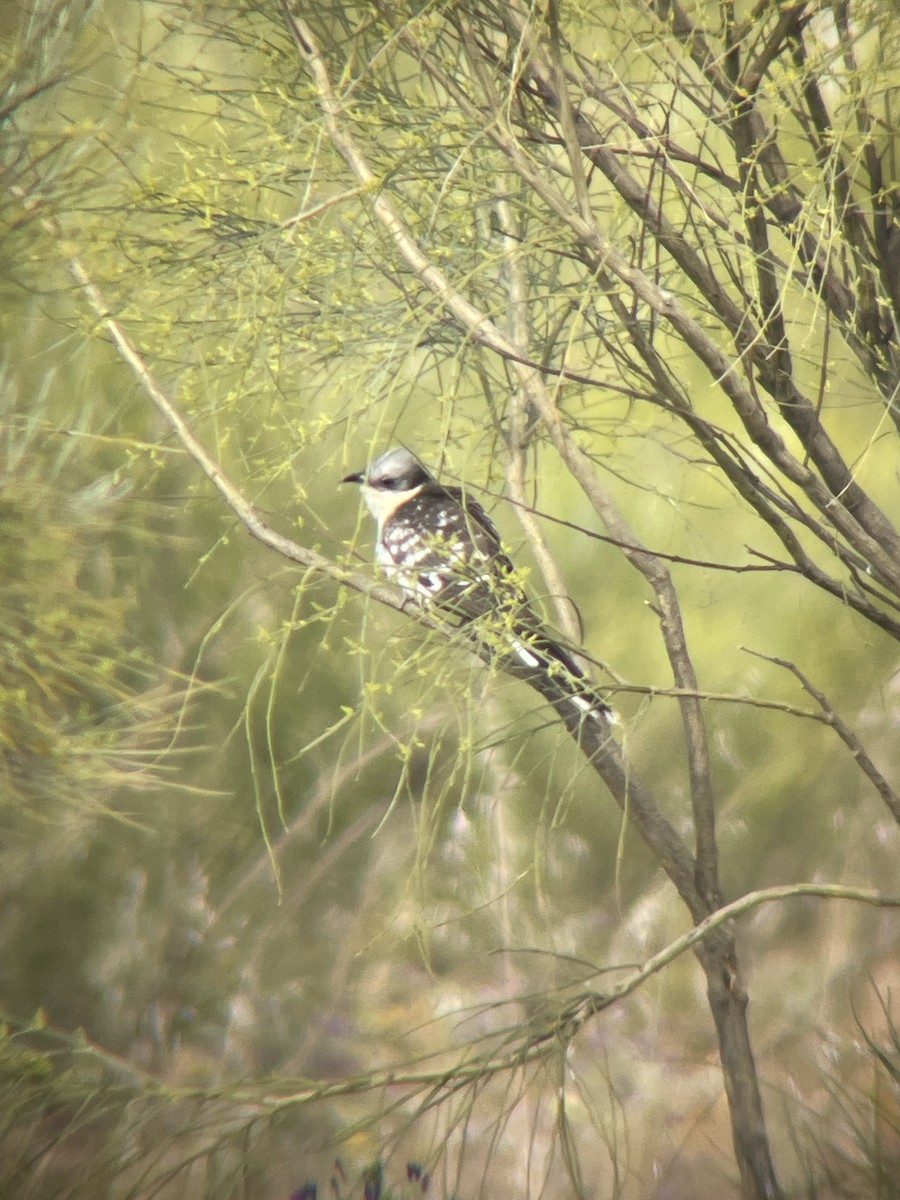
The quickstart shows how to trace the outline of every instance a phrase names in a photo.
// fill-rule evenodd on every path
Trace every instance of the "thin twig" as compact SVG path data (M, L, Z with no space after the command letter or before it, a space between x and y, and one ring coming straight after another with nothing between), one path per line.
M72 257L69 262L71 273L85 295L95 315L146 394L175 433L186 451L216 488L251 536L288 559L323 574L344 586L366 595L398 611L408 612L410 606L400 592L361 573L350 570L272 529L195 436L177 407L173 404L120 323L112 314L104 296L78 257ZM434 625L424 614L417 614L425 625Z
M488 315L453 286L445 272L427 256L386 192L377 187L377 180L363 151L345 127L341 102L333 88L327 66L308 24L282 0L285 19L318 91L325 126L332 143L361 183L372 186L372 211L399 252L424 285L436 295L451 316L473 342L514 361L522 356L519 350ZM640 785L620 748L600 722L583 722L574 726L557 706L560 716L623 809L628 804L631 816L669 874L696 920L706 916L714 905L697 885L694 857L649 792ZM516 378L528 400L539 413L549 437L566 466L611 531L624 542L636 542L629 527L598 480L589 456L575 441L553 397L549 396L537 371L517 366ZM649 554L641 553L642 571L653 573L663 569Z
M560 571L536 518L537 514L527 500L525 459L531 432L532 414L525 390L519 384L510 395L507 427L504 431L508 457L506 475L507 492L552 602L557 622L571 643L581 641L579 624ZM508 321L510 334L517 344L528 350L527 297L527 283L522 259L516 248L519 241L517 225L513 208L506 199L498 198L495 205L499 234L502 239L501 268L506 284L509 314Z
M625 999L652 977L706 939L720 926L743 916L762 905L803 897L849 901L877 907L900 908L900 898L871 890L828 884L800 883L756 890L726 905L670 943L614 987L606 991L586 991L573 998L549 1022L525 1029L515 1045L501 1055L483 1054L439 1070L379 1070L340 1081L309 1085L281 1093L228 1092L225 1097L268 1112L342 1095L353 1095L390 1088L445 1088L454 1091L469 1083L483 1084L487 1077L514 1070L547 1057L561 1044L567 1043L592 1017ZM173 1098L204 1098L204 1092L193 1089L166 1089Z
M863 773L873 785L896 821L900 824L900 798L882 774L877 769L854 732L837 713L824 693L817 688L792 661L742 647L748 654L786 669L796 677L805 691L816 700L826 715L825 723L831 726L850 751Z

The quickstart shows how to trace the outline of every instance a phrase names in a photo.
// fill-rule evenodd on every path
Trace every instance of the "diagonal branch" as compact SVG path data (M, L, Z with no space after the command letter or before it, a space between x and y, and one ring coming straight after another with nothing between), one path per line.
M435 293L471 340L507 358L527 399L538 412L558 453L614 537L624 545L637 546L637 540L597 479L590 458L571 437L554 399L547 394L538 372L522 363L523 349L510 341L488 316L452 286L445 273L426 256L387 195L376 187L378 182L358 144L342 125L342 106L332 86L328 71L308 24L293 13L286 0L282 10L316 86L329 138L361 183L373 188L372 210L392 238L401 255L425 285ZM708 896L697 886L695 860L669 822L663 817L652 795L637 781L619 746L594 722L582 722L579 727L549 695L547 697L622 808L626 809L670 876L695 919L699 919L715 907L717 890L713 885ZM666 568L646 550L630 550L628 557L651 583L659 601L664 635L673 660L679 664L679 686L696 692L696 678L682 664L689 662L677 598ZM711 829L712 797L704 806L704 829Z
M112 314L103 295L79 259L75 257L70 260L70 271L84 293L93 312L147 395L191 457L216 488L227 504L254 538L291 561L321 573L352 590L368 595L379 602L402 612L407 610L408 604L394 588L372 581L367 575L344 568L334 561L278 533L268 525L194 434L181 414L160 385L119 321ZM435 626L426 617L423 623Z
M371 580L368 576L351 570L271 529L207 451L159 384L81 262L77 258L70 261L71 271L100 323L154 405L175 432L184 447L252 536L283 556L417 620L421 624L451 637L456 631L407 600L394 588ZM501 669L537 689L555 709L622 807L626 808L678 888L697 920L709 911L693 886L694 866L692 856L669 822L663 817L650 793L635 779L618 746L610 736L606 721L574 721L570 706L562 703L554 686L543 688L543 680L514 659L499 662ZM486 663L495 661L488 648L479 642L465 640Z
M240 1089L227 1095L254 1109L277 1111L331 1097L389 1088L434 1088L454 1092L469 1083L483 1083L486 1077L504 1073L544 1058L560 1041L569 1042L592 1018L630 996L657 973L708 939L723 926L764 905L802 898L837 900L880 908L900 908L900 898L870 890L830 884L797 883L757 890L731 902L663 948L617 984L604 991L592 990L578 993L547 1021L545 1012L538 1012L524 1030L517 1024L513 1045L500 1055L494 1050L472 1056L449 1067L408 1069L390 1067L347 1079L289 1087L286 1080L284 1091ZM195 1089L170 1089L168 1094L180 1098L205 1098L206 1093Z
M784 658L767 655L745 648L750 654L790 671L800 683L804 690L818 703L826 717L826 723L831 726L850 751L863 773L871 782L896 821L900 824L900 798L874 764L856 734L836 712L825 694L813 684L794 663Z
M889 519L860 486L821 422L811 401L798 389L784 363L783 340L775 326L772 343L746 310L733 301L705 261L606 144L598 127L558 91L557 74L525 22L509 9L508 16L520 37L529 37L527 72L516 86L529 85L554 119L571 109L571 125L581 153L598 168L705 299L733 339L740 356L749 360L764 388L774 397L785 421L800 440L818 471L818 476L798 462L768 422L763 407L737 377L734 366L711 338L672 296L652 283L611 245L579 203L577 210L535 171L511 130L498 117L486 131L537 191L569 225L576 237L653 309L670 322L725 391L753 440L838 528L851 543L862 549L884 581L900 592L900 540ZM441 71L441 81L461 106L472 105L457 82ZM748 131L745 141L758 146L758 139ZM755 110L746 108L746 121L751 121ZM427 69L439 75L433 63Z
M804 201L771 127L755 107L751 115L754 141L758 147L759 161L769 187L763 203L778 223L780 230L795 246L819 293L840 326L846 342L880 390L896 424L900 419L897 415L897 395L900 366L895 328L890 328L881 344L873 344L860 325L860 308L857 290L842 278L828 249L807 225ZM685 48L692 61L717 94L727 102L733 98L734 88L722 67L724 53L710 41L704 28L692 20L680 0L644 0L645 5ZM889 296L897 293L895 273L888 268L886 285ZM795 61L802 65L804 56L801 38L797 38ZM834 141L834 130L828 129L828 141Z
M796 459L754 393L741 381L734 361L671 292L660 286L615 246L594 221L586 220L547 177L506 123L501 105L492 105L493 120L488 120L458 80L426 53L426 48L408 28L401 36L422 65L472 120L484 125L484 133L505 156L524 182L570 230L597 270L603 268L627 286L637 300L668 321L727 396L753 443L791 483L797 486L857 552L867 559L875 576L887 587L900 595L900 538L886 517L860 487L815 418L815 411L804 397L779 396L785 415L826 478ZM447 279L441 272L437 287L425 275L419 276L442 297L473 340L512 360L521 359L521 352L489 329L486 318L465 301L455 305ZM700 263L696 269L700 283L708 282L715 302L724 296L720 285ZM730 307L728 317L743 339L747 329L747 315ZM641 188L639 199L654 230L661 219ZM685 244L677 231L672 231L672 254ZM429 276L436 270L416 246L416 257L430 268ZM620 184L624 177L617 163L611 182ZM545 417L551 437L556 441L553 416ZM341 107L332 93L333 121ZM389 201L379 195L393 215L392 223L399 219ZM350 140L338 129L342 141ZM774 387L769 364L769 383Z

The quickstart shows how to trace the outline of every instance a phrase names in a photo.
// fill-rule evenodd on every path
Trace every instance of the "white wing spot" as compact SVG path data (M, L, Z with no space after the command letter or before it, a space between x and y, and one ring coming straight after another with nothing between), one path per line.
M418 575L418 580L419 588L430 595L435 595L443 589L447 581L443 575L438 571L432 571Z
M541 665L541 660L520 641L518 639L512 638L512 644L513 648L523 663L528 666L535 668Z

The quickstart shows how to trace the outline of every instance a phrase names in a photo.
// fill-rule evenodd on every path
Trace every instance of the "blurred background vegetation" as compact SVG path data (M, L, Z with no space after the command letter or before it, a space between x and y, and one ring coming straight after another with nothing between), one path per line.
M277 4L22 0L3 9L0 541L0 943L2 1195L289 1197L310 1180L359 1196L383 1161L385 1188L421 1193L420 1163L435 1195L670 1196L739 1194L716 1047L697 965L683 958L546 1058L439 1096L427 1082L400 1087L370 1072L443 1071L483 1048L496 1052L585 978L641 962L690 925L669 884L535 696L414 623L254 544L209 486L107 340L69 271L76 254L190 426L271 525L338 562L368 563L372 530L340 477L399 440L450 481L476 486L549 612L554 605L506 493L511 384L506 367L457 333L371 217L370 197L326 141L317 97ZM615 383L620 333L566 250L566 239L461 107L440 94L398 32L411 20L426 41L455 10L476 39L493 27L491 6L420 6L416 13L317 3L308 12L377 175L437 264L500 321L513 320L496 202L509 201L526 254L534 358L566 361L610 386L566 385L561 410L643 543L700 564L671 563L701 689L815 710L790 673L745 651L791 659L828 697L896 788L900 683L896 640L795 573L716 570L785 553L668 410ZM795 899L759 910L739 927L757 1057L775 1153L786 1190L812 1196L900 1196L900 1063L891 1002L900 981L896 911ZM714 758L723 888L730 899L756 887L810 880L897 892L897 825L832 729L773 708L709 701L704 707ZM610 668L623 743L685 837L691 808L677 705L646 690L672 685L648 586L603 534L595 513L535 426L526 451L528 500L550 518L539 523L583 623L586 650ZM896 435L873 386L795 269L785 277L799 382L820 399L833 436L887 514L899 512ZM836 7L807 37L854 163L865 158L851 100L865 92L886 164L895 169L900 12L887 3ZM680 45L652 5L564 5L565 36L653 122L664 105L669 134L689 141L689 110L671 98ZM714 384L672 332L638 312L674 372L720 428L738 427ZM632 213L598 188L605 228L637 255ZM799 132L788 131L812 212L827 201ZM851 17L860 67L852 77L831 32ZM763 4L743 15L765 32L779 11ZM691 19L720 19L697 4Z

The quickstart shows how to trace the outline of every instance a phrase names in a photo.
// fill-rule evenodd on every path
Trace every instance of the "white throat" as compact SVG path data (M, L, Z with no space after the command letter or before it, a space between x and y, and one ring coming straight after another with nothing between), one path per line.
M363 484L361 489L364 501L369 511L377 522L379 536L384 525L398 508L420 492L424 484L415 487L404 491L395 491L370 487L368 484Z

